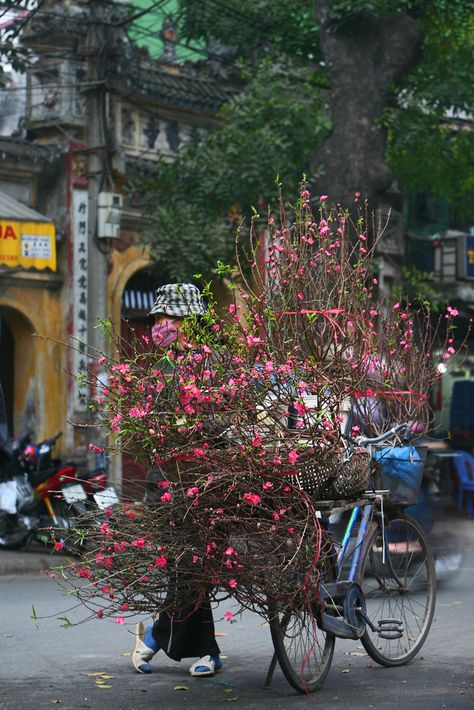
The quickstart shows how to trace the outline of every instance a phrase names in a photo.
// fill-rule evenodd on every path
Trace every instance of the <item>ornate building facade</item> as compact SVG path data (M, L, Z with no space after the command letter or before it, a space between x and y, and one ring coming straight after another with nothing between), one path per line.
M116 16L105 15L104 33L96 39L91 34L91 14L101 3L81 2L47 3L25 30L21 40L34 57L18 84L19 91L0 91L0 156L0 191L54 225L55 268L36 258L26 267L0 260L0 375L7 399L11 432L15 436L30 430L38 440L63 429L62 455L84 461L87 456L87 430L70 422L87 423L87 411L74 374L88 367L87 351L97 316L107 315L119 330L123 315L139 326L144 323L156 285L150 280L148 251L139 243L145 225L140 207L126 191L130 180L152 174L159 155L171 160L184 142L198 138L217 124L216 112L233 91L221 78L176 59L173 31L169 27L162 57L157 61L128 42L125 35L115 30ZM112 461L112 474L117 484L121 481L122 461ZM104 279L97 278L96 266L102 259ZM17 116L17 124L12 126L11 115ZM94 308L103 299L103 310ZM1 221L11 216L0 213Z

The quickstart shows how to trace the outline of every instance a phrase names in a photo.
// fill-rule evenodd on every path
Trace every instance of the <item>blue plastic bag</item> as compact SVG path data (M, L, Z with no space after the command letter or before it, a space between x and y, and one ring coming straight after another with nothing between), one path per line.
M408 486L414 479L418 480L419 472L423 473L424 462L415 447L405 446L402 447L388 447L374 451L373 456L379 463L383 471L393 476L397 476Z
M379 471L376 482L377 488L391 491L390 498L399 505L409 505L417 502L421 484L425 460L425 456L421 455L414 446L402 446L400 447L387 447L373 451L372 455L379 465Z

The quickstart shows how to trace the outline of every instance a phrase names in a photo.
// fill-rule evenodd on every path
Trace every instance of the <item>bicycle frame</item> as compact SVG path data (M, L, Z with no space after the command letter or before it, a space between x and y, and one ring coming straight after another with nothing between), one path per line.
M298 692L308 692L308 685L303 674L309 657L313 658L312 676L308 676L313 686L311 692L319 687L327 674L332 658L335 638L360 640L367 653L379 664L389 667L403 665L412 659L424 643L433 618L435 598L435 569L429 543L420 526L400 509L391 505L386 520L384 514L383 491L365 492L359 500L321 501L318 515L332 543L328 554L327 567L320 567L319 589L309 607L293 611L283 608L283 614L270 619L275 653L271 662L264 687L269 686L277 658L287 679ZM355 443L364 446L381 443L404 430L403 440L409 441L411 424L401 424L376 438L360 439ZM397 538L397 529L401 528L402 541L416 540L422 557L417 561L411 553L392 549L391 541ZM339 544L332 533L331 515L351 511ZM416 594L416 619L411 597ZM417 567L411 576L409 572L414 559ZM320 644L316 637L319 632L324 634ZM301 647L306 654L301 657Z
M340 549L337 555L336 564L336 571L338 580L346 556L347 548L353 532L359 513L361 513L361 520L358 531L354 553L351 564L348 580L352 582L356 580L358 566L363 542L368 530L373 510L373 505L369 504L362 507L355 507L352 511L350 518L346 527Z

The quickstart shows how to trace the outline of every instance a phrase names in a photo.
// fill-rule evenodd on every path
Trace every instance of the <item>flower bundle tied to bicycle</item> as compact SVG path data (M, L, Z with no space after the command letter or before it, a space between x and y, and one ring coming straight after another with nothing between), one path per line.
M353 220L346 210L329 208L323 195L314 214L305 184L296 205L288 215L280 204L278 215L269 214L265 228L256 216L247 250L237 249L237 269L220 264L218 270L228 285L228 305L214 304L210 287L205 290L210 305L205 315L191 315L185 321L186 344L157 353L145 337L124 348L108 329L116 351L99 359L107 374L107 385L90 378L96 394L90 405L98 426L110 433L110 451L131 453L159 473L144 504L139 497L79 522L77 535L85 542L83 559L62 570L61 582L71 586L92 617L112 616L121 623L127 614L181 609L200 602L206 595L234 598L242 606L266 615L269 601L300 605L318 588L318 574L327 544L317 516L318 500L355 497L366 489L370 471L369 454L349 444L361 432L374 436L400 421L415 421L426 430L430 420L428 395L437 373L436 351L445 363L454 353L451 323L455 310L450 308L436 324L428 305L404 302L382 303L374 260L381 234L360 214Z

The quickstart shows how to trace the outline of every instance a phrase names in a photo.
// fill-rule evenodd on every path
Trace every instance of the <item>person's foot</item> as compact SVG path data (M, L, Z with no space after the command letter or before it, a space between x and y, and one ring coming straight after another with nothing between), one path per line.
M159 649L158 645L152 634L152 626L148 626L145 630L145 625L141 622L136 625L136 634L135 647L132 656L132 664L137 672L146 674L152 672L152 668L150 662Z
M196 661L189 669L190 675L194 677L205 676L213 676L217 672L221 670L223 666L222 659L218 656L214 656L206 655Z

